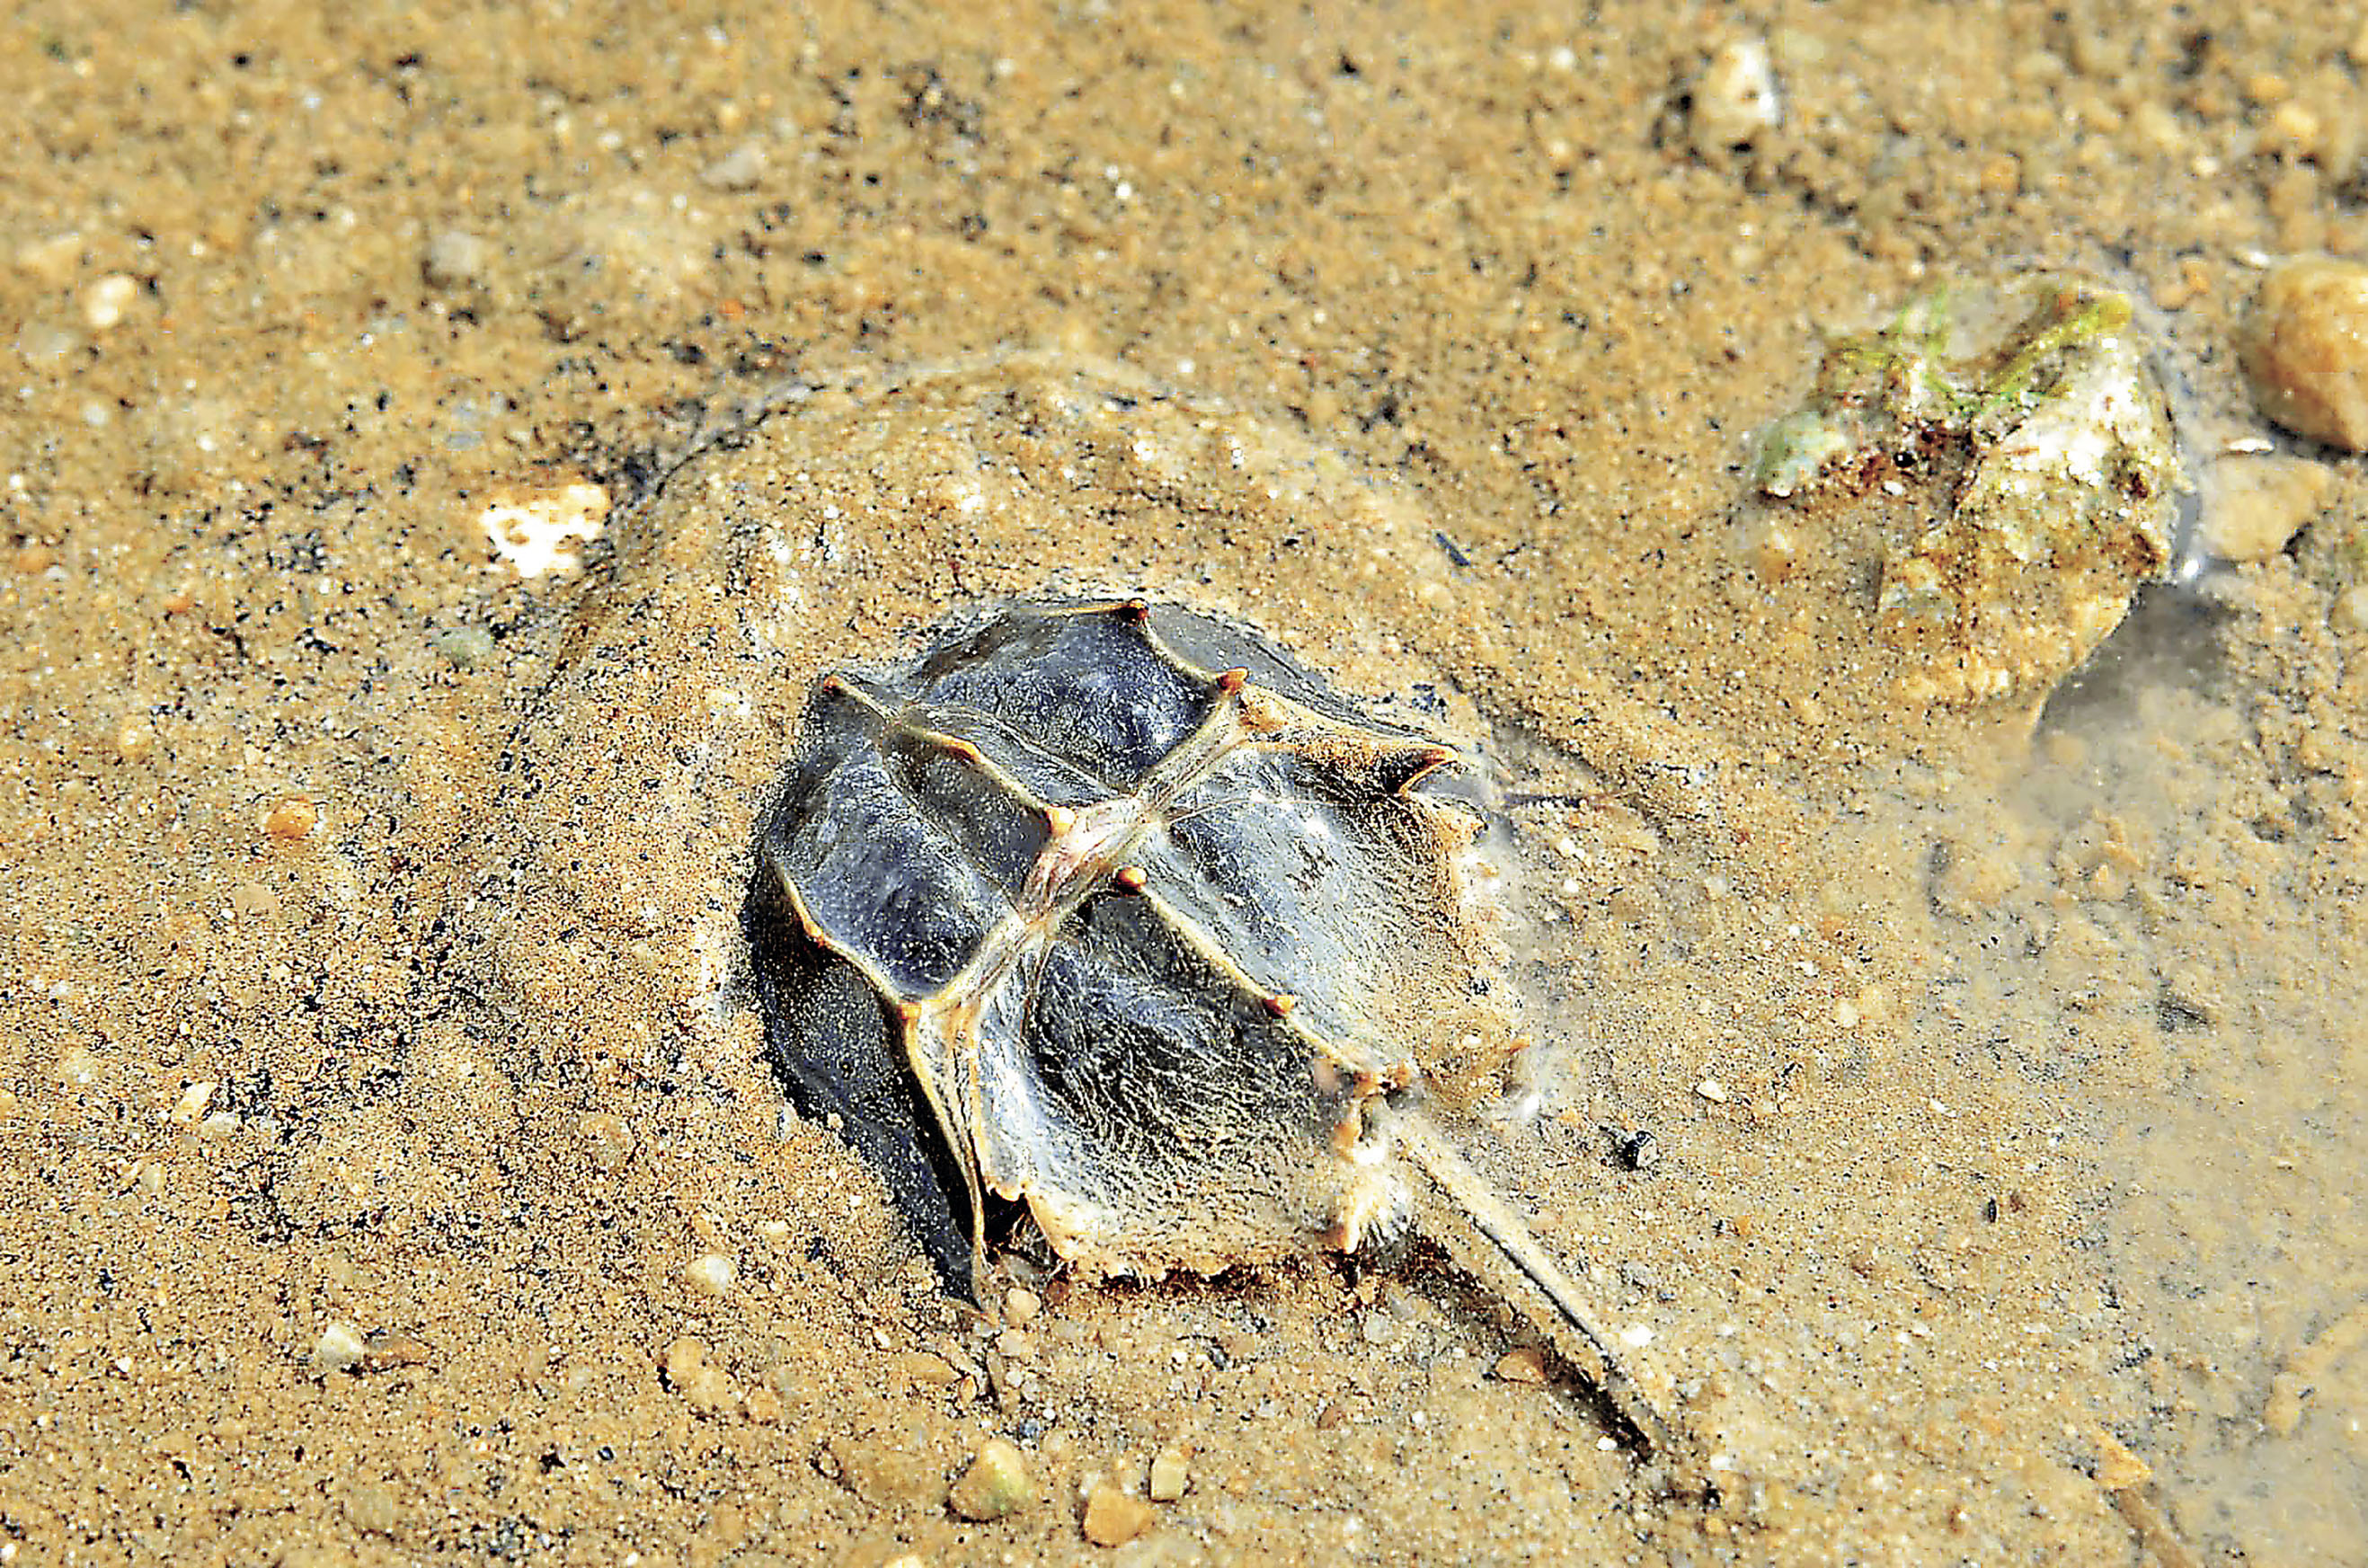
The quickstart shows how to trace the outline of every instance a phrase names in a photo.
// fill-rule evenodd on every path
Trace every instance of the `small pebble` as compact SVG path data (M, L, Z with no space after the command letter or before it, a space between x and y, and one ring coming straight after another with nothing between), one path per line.
M1105 1548L1120 1546L1140 1535L1155 1517L1150 1505L1142 1499L1128 1494L1117 1486L1106 1482L1094 1486L1087 1500L1081 1527L1088 1541Z
M348 1523L359 1532L392 1535L397 1523L393 1496L383 1487L366 1483L353 1485L344 1494L343 1507Z
M426 1364L429 1358L428 1347L415 1335L397 1330L379 1330L371 1333L366 1340L366 1355L358 1369L363 1372L377 1373Z
M2215 557L2240 564L2272 560L2325 506L2335 487L2335 475L2328 466L2304 458L2270 454L2226 458L2210 469L2202 527L2203 546Z
M135 763L145 759L153 752L155 736L154 729L144 722L133 720L126 722L116 733L115 744L119 756L126 762Z
M1546 1381L1545 1362L1543 1351L1532 1346L1514 1349L1500 1358L1492 1369L1492 1375L1500 1381L1542 1386Z
M2345 589L2336 599L2332 616L2333 623L2339 631L2354 633L2368 631L2368 584L2359 584Z
M473 669L491 662L498 650L489 631L477 627L463 627L448 630L438 634L433 642L437 653L457 669Z
M727 1372L709 1360L709 1348L703 1340L686 1335L670 1343L662 1365L667 1383L696 1410L707 1413L716 1412L731 1403L735 1393Z
M1006 1320L1015 1326L1023 1326L1034 1320L1041 1311L1041 1301L1034 1292L1023 1287L1015 1287L1007 1292L1004 1301Z
M84 320L93 330L106 331L120 324L136 294L138 285L131 277L121 274L111 274L95 280L83 291L82 300Z
M603 1172L613 1173L623 1165L633 1153L634 1142L630 1126L620 1117L612 1113L599 1112L583 1117L577 1124L577 1131L591 1163Z
M723 157L707 165L700 174L701 182L712 189L743 191L754 188L763 180L768 161L761 145L751 142L744 144Z
M269 919L279 919L279 896L258 881L243 881L230 891L230 910L239 916L239 924L245 926Z
M439 232L427 244L421 261L422 275L429 285L444 290L477 285L483 280L493 256L492 245L478 236L457 228Z
M528 580L552 574L570 574L583 565L576 541L589 542L600 537L611 504L605 489L587 481L578 481L499 493L489 501L478 519L497 559Z
M84 1088L95 1085L101 1074L102 1065L98 1057L84 1045L68 1045L60 1052L55 1068L56 1075L61 1083L70 1087Z
M1656 1135L1646 1130L1635 1130L1623 1134L1618 1142L1617 1152L1621 1162L1629 1169L1641 1171L1651 1168L1658 1163L1659 1150Z
M895 1358L892 1365L899 1375L914 1383L928 1386L949 1386L957 1381L960 1374L944 1358L926 1351L907 1351Z
M287 796L276 802L264 816L262 824L264 832L274 840L289 843L298 842L310 835L317 823L317 812L312 801L302 796Z
M2269 274L2237 337L2240 360L2261 412L2286 429L2353 451L2368 449L2368 264L2323 258L2287 261Z
M1702 1098L1713 1104L1725 1104L1727 1099L1727 1093L1724 1085L1713 1078L1704 1077L1695 1087L1695 1093Z
M191 1126L205 1115L208 1106L218 1086L218 1081L205 1080L190 1084L185 1088L173 1109L168 1114L168 1119L174 1125Z
M71 280L82 263L84 245L80 233L72 231L44 238L27 241L19 245L13 256L17 267L40 284L60 290Z
M721 1254L711 1253L696 1257L685 1266L682 1272L685 1283L693 1293L712 1299L720 1298L729 1293L736 1280L736 1265L732 1258Z
M1151 1462L1148 1476L1148 1493L1152 1500L1164 1503L1173 1502L1181 1498L1190 1488L1189 1456L1180 1449L1170 1444L1159 1450Z
M1713 164L1723 163L1735 148L1751 143L1761 132L1775 126L1781 119L1781 105L1767 44L1758 38L1744 38L1725 43L1713 56L1692 88L1690 127L1695 153Z
M333 1321L325 1326L311 1352L311 1363L316 1372L324 1375L354 1368L361 1362L368 1353L367 1343L356 1329L342 1321Z
M952 1488L948 1501L957 1516L978 1523L1005 1518L1027 1505L1031 1500L1031 1483L1024 1454L1010 1441L1000 1437L987 1440Z

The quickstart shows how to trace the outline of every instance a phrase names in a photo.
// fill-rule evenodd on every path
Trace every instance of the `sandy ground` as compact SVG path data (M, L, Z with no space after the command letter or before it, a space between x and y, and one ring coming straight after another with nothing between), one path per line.
M2340 7L1613 6L1143 12L1130 6L632 10L24 7L0 50L11 176L0 185L0 1562L450 1561L2352 1562L2368 1533L2362 851L2368 646L2330 608L2362 574L2368 476L2252 416L2228 345L2266 256L2368 245L2368 41ZM1492 1375L1527 1332L1424 1249L1373 1271L1334 1260L1210 1279L1090 1284L1014 1262L1042 1310L1018 1327L944 1302L860 1162L791 1115L760 1056L736 924L752 824L818 673L903 655L953 605L1039 592L1151 594L1258 626L1366 698L1484 750L1508 788L1565 796L1511 823L1542 1113L1476 1135L1474 1153L1622 1315L1725 1468L1715 1502L1668 1494L1618 1446L1583 1388ZM1825 325L1861 325L1933 278L2036 262L2097 268L2150 299L2199 441L2264 436L2329 467L2327 506L2283 554L2149 599L2073 690L1970 710L1906 701L1872 619L1870 545L1841 529L1774 583L1735 543L1750 434L1803 394ZM1738 40L1767 44L1783 115L1743 150L1694 131L1704 62ZM559 513L597 486L578 562L524 578L484 519ZM1089 1545L1080 1501L1098 1483L1139 1493L1163 1449L1190 1478L1129 1545ZM948 1486L992 1436L1027 1455L1030 1499L985 1524L950 1512ZM1622 1169L1606 1131L1640 1128L1663 1157ZM720 1296L684 1273L728 1258Z

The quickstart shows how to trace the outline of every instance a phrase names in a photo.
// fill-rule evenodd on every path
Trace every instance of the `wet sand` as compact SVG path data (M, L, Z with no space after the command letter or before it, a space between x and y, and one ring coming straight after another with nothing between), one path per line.
M687 28L666 14L33 11L0 59L16 175L4 187L0 801L0 1561L1220 1562L2351 1562L2368 1526L2368 1232L2362 1227L2363 637L2332 612L2368 559L2362 460L2284 438L2252 414L2229 343L2266 257L2367 249L2357 25L2333 8L2263 7L2229 19L2001 7L1294 13L757 11ZM1715 1503L1670 1495L1622 1449L1582 1387L1494 1371L1529 1335L1436 1256L1101 1283L1011 1262L1042 1312L1016 1326L947 1303L860 1161L785 1108L761 1052L736 923L753 824L819 673L904 656L954 606L1043 593L1172 598L1260 629L1368 699L1483 751L1506 790L1559 798L1508 812L1537 1114L1500 1120L1473 1153L1627 1322L1724 1468ZM1874 620L1863 538L1766 582L1736 540L1750 434L1801 399L1828 328L1861 326L1934 278L2032 264L2095 269L2147 298L2197 446L2263 437L2329 468L2327 505L2283 553L2148 600L2047 710L1907 701ZM1764 40L1783 116L1742 149L1702 134L1692 91L1715 50ZM1162 1449L1190 1478L1127 1546L1090 1545L1081 1502L1099 1483L1141 1494ZM524 577L484 519L558 514L595 485L575 562ZM949 1510L951 1483L998 1435L1027 1457L1027 1505L985 1524ZM1606 1132L1643 1128L1663 1156L1626 1170Z

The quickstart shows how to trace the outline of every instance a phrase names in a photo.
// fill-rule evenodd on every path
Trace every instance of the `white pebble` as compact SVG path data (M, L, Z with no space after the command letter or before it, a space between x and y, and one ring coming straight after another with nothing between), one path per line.
M1760 132L1780 123L1781 103L1766 42L1757 37L1731 40L1716 51L1693 86L1691 114L1691 137L1696 153L1710 163L1723 163L1735 148L1750 143Z
M492 245L479 236L461 230L450 229L440 232L430 241L422 258L422 275L430 285L439 288L458 288L482 282L493 258Z
M346 1369L358 1365L367 1354L367 1346L359 1332L342 1321L332 1321L324 1329L311 1353L311 1362L316 1371L324 1375Z
M85 290L82 298L83 313L86 324L94 330L105 331L120 324L136 294L138 285L131 277L121 274L111 274L95 280Z
M683 1278L688 1287L698 1294L712 1298L721 1298L731 1290L736 1279L736 1265L731 1257L719 1254L707 1254L693 1259L683 1268Z
M735 191L750 190L760 183L767 170L768 160L762 146L752 142L744 144L730 153L706 166L700 174L701 182L712 188Z
M1148 1494L1154 1502L1173 1502L1182 1497L1190 1488L1189 1456L1182 1449L1172 1445L1162 1449L1151 1462L1148 1478Z

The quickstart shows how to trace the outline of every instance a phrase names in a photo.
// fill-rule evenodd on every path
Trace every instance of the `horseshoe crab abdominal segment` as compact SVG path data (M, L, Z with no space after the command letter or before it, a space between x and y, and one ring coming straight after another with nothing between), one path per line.
M1629 1370L1576 1284L1463 1157L1426 1108L1427 1069L1479 1026L1515 1050L1496 940L1472 852L1486 821L1454 788L1464 759L1429 737L1376 724L1280 651L1204 617L1134 602L1015 607L945 636L916 662L877 676L830 676L815 687L788 782L762 820L745 920L772 1059L802 1112L832 1122L882 1175L950 1290L979 1299L990 1207L1023 1203L1053 1248L1085 1276L1217 1271L1388 1237L1412 1222L1531 1321L1661 1457L1677 1457L1677 1427Z

